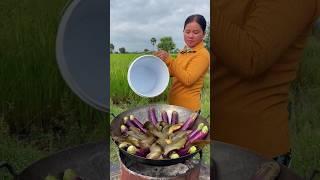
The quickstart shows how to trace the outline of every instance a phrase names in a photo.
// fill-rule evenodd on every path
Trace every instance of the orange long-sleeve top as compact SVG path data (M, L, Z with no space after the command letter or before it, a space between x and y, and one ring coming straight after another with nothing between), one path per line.
M288 152L290 147L288 131L288 96L290 83L295 79L298 66L308 34L316 15L317 0L277 0L273 1L261 0L216 0L211 4L212 18L211 16L213 38L211 44L215 58L214 79L214 92L212 110L214 114L213 127L214 139L246 147L268 157L273 157Z
M169 56L165 61L168 67L170 74L172 77L172 85L169 91L168 100L169 104L181 106L192 110L196 111L200 110L201 106L201 90L203 86L204 81L204 77L209 67L210 56L209 53L205 47L203 41L193 48L188 52L184 53L179 53L175 59Z

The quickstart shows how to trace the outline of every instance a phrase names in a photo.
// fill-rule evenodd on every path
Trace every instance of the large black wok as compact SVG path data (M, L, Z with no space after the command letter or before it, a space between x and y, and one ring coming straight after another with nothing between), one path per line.
M152 105L143 106L134 108L127 111L123 112L114 118L111 124L110 130L111 132L111 136L121 136L120 126L123 124L123 118L126 116L133 115L139 119L141 123L148 121L148 117L147 112L148 108L153 107L155 108L158 120L158 121L161 120L160 111L164 110L168 112L173 111L173 110L178 112L179 116L179 122L185 122L186 119L191 115L192 111L182 107L172 105L162 104L150 104ZM194 153L175 159L153 160L138 156L127 153L125 150L119 148L120 153L121 153L126 157L134 160L141 163L150 165L163 166L171 165L179 163L183 163L186 160L191 158L197 154L198 152L200 155L200 159L201 157L202 149L200 148ZM199 115L199 116L193 125L191 129L195 129L199 123L203 123L209 127L209 125L206 119ZM210 138L209 133L205 140L209 140ZM119 145L116 142L117 146Z
M85 179L92 180L98 180L107 179L109 176L108 155L108 145L106 141L101 142L84 144L79 146L67 149L37 161L33 163L29 166L25 168L22 172L16 173L14 168L9 164L4 162L0 162L0 169L3 167L7 167L12 175L13 175L15 180L43 180L49 174L53 175L57 177L61 177L64 171L68 168L75 170L77 174Z

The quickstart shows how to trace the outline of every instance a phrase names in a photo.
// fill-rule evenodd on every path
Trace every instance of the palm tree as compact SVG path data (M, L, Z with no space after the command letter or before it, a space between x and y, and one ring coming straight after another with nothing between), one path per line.
M154 49L156 42L156 38L152 37L150 41L151 41L151 43L153 46L153 50L155 50L155 47Z
M110 53L113 53L114 47L114 46L111 42L110 47Z

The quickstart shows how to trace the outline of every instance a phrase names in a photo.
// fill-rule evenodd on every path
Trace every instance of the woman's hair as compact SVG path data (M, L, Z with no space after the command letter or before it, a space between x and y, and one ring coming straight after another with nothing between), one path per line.
M195 21L196 22L199 24L204 33L205 33L206 27L206 21L204 17L202 15L198 14L193 14L195 15L191 15L185 20L184 27L185 30L186 25L190 23Z

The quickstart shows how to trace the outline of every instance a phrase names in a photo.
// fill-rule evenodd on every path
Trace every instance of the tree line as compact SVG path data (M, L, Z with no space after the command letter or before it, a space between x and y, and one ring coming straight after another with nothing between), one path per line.
M155 51L155 45L157 48L157 50L164 50L171 53L176 53L180 51L178 50L180 49L176 48L176 45L173 40L172 37L168 36L167 36L160 38L160 41L157 45L157 39L154 37L153 37L149 40L153 47L153 50L151 51ZM210 29L208 25L206 32L205 38L204 39L205 45L208 50L210 50ZM114 51L115 49L115 47L113 43L110 43L110 53L122 53L120 54L128 53L125 47L120 47L118 52ZM144 53L151 52L149 49L144 49L143 51Z
M158 50L161 49L169 52L173 52L175 50L176 44L173 42L172 37L168 36L166 37L164 37L160 38L160 42L157 45L157 50ZM155 47L157 40L155 37L152 37L150 40L151 43L153 47L153 51L155 51L156 50ZM118 52L123 54L124 53L128 53L125 47L120 47ZM115 49L115 47L113 43L111 43L110 46L110 53L118 53L114 51ZM150 50L148 49L144 49L143 52L150 52Z

